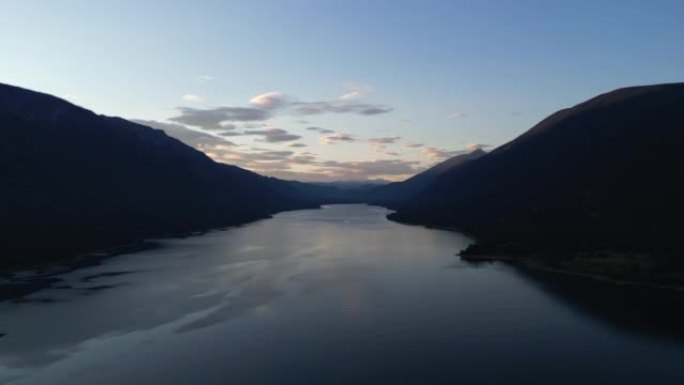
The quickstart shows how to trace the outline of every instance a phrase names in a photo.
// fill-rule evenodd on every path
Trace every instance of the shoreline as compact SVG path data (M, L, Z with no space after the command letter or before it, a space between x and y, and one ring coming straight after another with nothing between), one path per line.
M78 254L72 258L56 260L50 262L28 265L0 271L0 302L7 301L18 301L27 296L36 292L53 287L63 280L56 277L76 270L99 265L106 259L124 254L153 249L160 247L159 243L149 240L143 240Z
M630 278L626 275L622 277L598 272L591 269L584 271L576 269L571 266L551 266L551 263L559 261L536 257L517 256L491 249L493 245L489 244L478 243L475 236L452 226L398 220L394 215L387 215L388 219L394 222L410 226L419 226L431 229L460 233L472 239L473 243L465 249L461 250L456 253L463 261L475 263L488 262L498 262L511 264L519 268L540 271L548 273L558 274L608 283L614 285L620 285L676 291L680 292L684 291L684 272L681 273L677 283L673 284L655 282ZM611 268L622 267L619 262L625 261L611 261L607 259L585 259L581 262L588 262L592 268ZM485 248L477 251L465 251L473 246L477 248ZM561 262L569 263L577 261L571 258ZM623 253L617 253L624 255L628 255ZM659 278L667 277L666 275Z
M153 243L159 240L182 238L204 234L214 231L219 231L248 225L263 220L269 219L278 214L291 211L322 208L322 204L317 203L300 207L283 209L267 214L257 216L247 220L207 226L200 226L193 230L189 230L173 232L174 231L155 234L151 234L137 239L133 238L106 246L90 250L75 252L68 256L31 262L4 265L0 265L0 278L10 276L16 273L53 267L57 267L61 265L72 265L93 257L106 258L128 252L133 251L145 244Z
M76 253L70 257L61 258L0 268L0 302L7 301L18 301L31 294L52 287L62 281L57 276L81 269L99 265L107 259L118 256L162 247L161 242L166 239L182 239L188 237L201 235L215 231L220 231L243 226L266 219L271 218L275 213L266 217L262 217L242 223L201 229L190 231L175 233L162 234L156 237L150 237L123 243L103 248Z
M216 231L222 231L245 226L264 220L270 219L275 215L285 212L321 208L321 205L309 207L286 209L240 223L201 228L194 230L175 233L168 233L130 241L102 248L76 253L70 257L3 267L0 268L0 302L20 300L24 297L36 292L53 286L61 281L57 276L80 269L100 265L104 260L125 254L133 253L162 247L160 241L167 239L181 239L205 234Z
M282 212L300 210L298 209L280 211L262 217L258 217L241 223L199 228L195 230L165 233L127 241L96 249L78 252L68 257L50 259L37 262L11 265L0 267L0 277L12 275L18 273L54 267L77 265L89 259L100 260L122 254L136 251L145 250L147 245L159 243L157 241L168 239L182 239L188 237L202 235L214 231L220 231L243 226L248 225L252 223L271 218L275 215Z
M626 278L621 278L599 273L593 272L573 270L572 268L553 267L542 259L526 257L518 257L507 255L461 255L457 253L461 260L472 263L500 262L510 264L519 268L558 274L608 283L615 285L640 287L667 290L681 291L684 292L684 284L680 285L662 284Z
M684 291L684 279L679 279L681 283L669 284L629 278L628 276L621 277L589 270L585 271L575 269L570 266L560 267L550 265L549 259L525 256L520 256L488 250L471 251L464 253L465 249L455 253L464 261L473 263L498 262L510 264L519 268L569 276L617 285L667 290L680 292ZM457 232L473 239L471 246L489 248L493 245L478 243L475 236L452 226L440 225L397 220L394 216L388 214L388 219L401 224L445 231ZM596 268L617 267L620 263L612 263L597 259L593 260L588 259L584 261L603 262L592 266Z

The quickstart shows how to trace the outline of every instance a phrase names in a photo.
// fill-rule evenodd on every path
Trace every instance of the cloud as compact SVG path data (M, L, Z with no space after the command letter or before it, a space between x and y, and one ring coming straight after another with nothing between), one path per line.
M202 145L200 149L216 161L236 165L263 174L280 178L308 181L368 180L379 179L402 180L422 170L420 162L397 159L391 159L360 161L350 161L320 160L316 154L306 151L297 152L288 150L277 151L254 147L246 151L234 146L214 142Z
M362 98L365 96L364 94L358 91L354 91L347 93L340 96L339 99L342 100L350 100Z
M465 113L460 112L456 112L449 115L449 118L454 119L459 119L463 118L467 116Z
M372 146L374 152L387 155L394 156L398 155L398 153L391 151L387 151L387 146L395 144L402 139L398 136L393 137L381 137L368 139L368 143Z
M221 130L225 129L224 122L239 122L262 121L269 119L272 114L268 111L263 109L246 107L221 107L210 109L197 109L189 107L180 107L177 109L181 112L180 116L169 118L169 120L179 123L202 128L206 130Z
M333 133L336 131L319 127L307 127L306 130L310 131L314 131L318 132L322 134L328 134Z
M355 83L349 82L351 83L346 83L342 86L350 91L344 94L339 97L340 100L345 100L345 101L358 99L363 98L374 92L373 88L367 85Z
M204 101L204 98L198 95L194 94L186 94L181 97L181 99L182 101L195 103Z
M333 144L341 142L355 142L356 140L353 136L346 134L339 133L335 133L335 134L324 136L320 138L320 142L324 144Z
M288 157L294 154L294 152L292 151L263 151L265 152L253 154L249 155L256 159L269 160L279 160L283 158Z
M238 151L230 147L212 146L207 146L204 150L211 154L219 160L228 160L241 167L259 168L266 165L260 165L257 163L268 162L270 167L272 162L282 162L295 153L292 151L254 150L249 152L243 151Z
M384 145L389 144L393 144L401 140L401 137L397 136L393 137L388 137L372 138L368 140L369 143L374 144Z
M256 148L252 148L248 151L243 150L239 150L231 146L227 146L217 143L209 143L202 146L200 149L216 161L234 165L260 173L273 176L276 172L290 170L292 162L289 160L295 152L287 150L283 150L275 151Z
M484 150L484 149L493 147L492 145L486 144L476 143L472 143L465 146L465 150L468 152L472 152L478 150Z
M289 102L289 98L285 95L281 93L277 92L269 92L262 94L258 95L250 99L250 104L256 107L267 109L273 109L280 108L286 106Z
M462 150L458 151L452 151L444 150L432 147L423 148L421 152L429 159L434 161L446 159L458 155L466 152Z
M178 107L180 115L169 118L170 121L207 130L226 130L228 124L236 122L259 122L267 120L277 114L314 115L329 113L343 113L370 116L392 112L393 108L379 104L361 103L352 102L353 100L362 94L370 92L370 88L359 88L350 93L343 95L341 100L306 102L296 101L283 93L272 91L252 97L249 106L226 106L204 109L189 107ZM186 102L196 103L204 100L201 96L194 94L185 94L181 99ZM320 129L320 133L333 133L329 130Z
M296 102L292 104L295 112L302 115L315 115L327 113L350 113L368 116L382 114L392 112L393 108L381 105L362 103L349 103L346 101L318 101L314 102Z
M407 148L420 148L424 146L424 144L422 143L409 142L404 144L404 146Z
M385 159L381 160L361 161L346 162L334 161L326 161L318 163L320 166L316 169L317 173L325 175L325 179L332 180L363 180L383 178L392 179L399 179L411 176L420 171L419 162L394 159Z
M405 161L396 159L348 162L336 161L321 161L312 156L302 155L296 155L285 160L293 165L306 167L306 171L300 171L293 168L288 169L283 168L264 171L269 175L284 179L293 179L312 182L362 180L376 180L380 179L393 180L403 180L423 170L417 162Z
M216 161L234 165L267 175L287 179L315 181L357 180L384 179L397 180L404 179L422 170L420 162L397 159L389 159L362 161L349 161L321 160L316 154L306 151L297 151L297 149L304 148L306 144L298 142L289 143L285 150L275 150L256 147L247 148L226 140L221 136L252 135L262 137L265 143L287 142L298 136L276 127L254 130L241 133L233 130L201 132L177 123L137 120L137 123L164 130L168 134L202 151ZM357 141L352 135L338 133L333 135L329 135L331 143ZM394 142L395 137L375 138L383 142ZM387 155L398 156L397 153L387 152Z
M301 152L303 153L299 153L291 158L291 162L301 165L308 165L315 164L318 162L316 156L310 153L306 152Z
M285 130L278 128L270 128L262 130L248 130L243 133L246 135L256 135L264 137L262 140L266 142L273 143L291 141L301 139L301 136L289 133Z
M381 106L379 105L358 105L359 109L359 113L363 115L374 115L387 113L393 111L393 108Z
M264 123L243 123L242 125L241 123L241 128L246 129L251 129L264 127L268 127L268 124Z
M230 137L239 136L243 135L243 133L235 131L224 131L222 132L218 132L217 134L222 137Z

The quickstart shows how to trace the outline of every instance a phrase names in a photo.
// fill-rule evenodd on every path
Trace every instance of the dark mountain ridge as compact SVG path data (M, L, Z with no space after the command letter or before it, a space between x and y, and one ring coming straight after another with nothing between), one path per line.
M583 250L609 249L658 251L663 254L671 255L682 248L679 234L684 213L684 159L680 153L684 145L684 83L618 89L596 97L550 116L516 139L471 162L442 174L427 189L401 204L392 219L404 222L454 227L472 234L483 244L496 245L506 250L552 252L560 249Z
M0 85L0 192L0 230L3 246L1 266L30 263L71 256L76 253L111 246L144 238L238 224L267 216L278 211L318 206L320 201L280 180L265 177L237 167L214 162L204 154L157 130L121 119L99 115L55 97L7 85Z
M417 195L429 186L441 175L451 170L455 169L468 162L479 158L487 153L481 149L477 149L469 153L460 154L443 161L401 182L396 182L381 186L365 191L362 198L368 203L382 205L391 208L397 207L406 201Z

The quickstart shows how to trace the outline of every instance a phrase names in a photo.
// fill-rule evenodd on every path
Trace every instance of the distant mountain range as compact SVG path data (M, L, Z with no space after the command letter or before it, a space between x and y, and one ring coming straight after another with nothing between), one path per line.
M214 162L204 154L157 130L118 118L99 115L52 96L6 85L0 85L0 209L0 234L2 238L0 266L16 265L72 256L76 253L138 240L147 237L174 234L242 223L267 216L278 211L318 206L322 201L292 183L262 176L240 168Z
M621 89L601 95L573 107L556 112L516 139L476 159L445 171L426 188L396 206L399 210L389 217L397 221L457 228L475 236L481 244L489 244L489 252L539 252L565 250L612 250L657 251L670 256L683 249L681 232L684 215L684 158L681 152L684 147L684 83L679 83Z
M312 184L329 187L336 187L342 189L352 190L357 189L366 189L389 184L391 182L381 179L375 179L373 180L356 180L342 181L320 182L311 182Z

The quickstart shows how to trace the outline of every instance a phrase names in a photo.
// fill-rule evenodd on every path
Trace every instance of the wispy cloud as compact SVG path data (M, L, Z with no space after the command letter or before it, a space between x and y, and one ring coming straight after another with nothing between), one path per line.
M336 134L328 135L324 136L320 138L320 142L323 144L331 145L336 143L343 142L355 142L356 140L357 139L352 136L347 134L339 133L334 133Z
M492 145L479 143L471 143L465 146L465 150L468 152L472 152L478 150L485 150L485 149L493 147Z
M229 137L240 136L244 134L242 132L234 131L230 128L229 127L229 126L233 126L234 128L234 125L226 125L226 128L230 129L227 131L216 132L218 133L216 134L222 137Z
M315 115L327 113L337 113L342 114L349 113L369 116L383 114L393 111L393 108L384 105L361 103L351 103L343 100L341 101L326 101L304 102L297 102L292 104L296 113L303 115Z
M207 130L216 130L225 129L224 123L229 122L238 122L261 121L267 120L271 117L271 113L267 110L258 108L242 107L221 107L210 109L199 109L188 107L179 107L178 109L182 114L168 119L170 120L179 123L197 127Z
M412 161L393 159L384 159L382 160L360 161L351 162L329 161L320 162L319 166L316 171L325 175L325 178L329 180L363 180L384 178L387 179L402 179L415 174L421 169L418 162Z
M437 161L446 159L466 152L464 150L452 151L440 149L432 147L426 147L421 150L422 154L426 156L429 160L433 161Z
M349 91L339 96L339 99L346 101L364 98L373 93L374 91L373 87L357 83L350 82L344 84L343 87Z
M372 146L374 152L387 155L394 156L400 155L395 151L391 151L387 150L387 146L397 144L402 138L398 136L393 137L381 137L368 139L368 143Z
M342 100L351 100L356 99L363 98L365 95L358 91L351 91L340 96L339 99Z
M169 135L175 137L205 153L216 161L239 166L267 175L281 178L314 181L385 179L396 180L404 179L422 170L420 162L400 159L388 159L361 161L344 161L320 159L316 154L305 151L295 151L307 145L299 142L290 143L287 150L275 150L256 147L247 148L216 136L214 131L206 133L196 131L180 124L138 120L138 123L164 130ZM289 133L283 129L271 127L263 130L249 130L241 134L259 136L264 143L273 143L294 141L298 136ZM331 143L357 141L351 135L339 134L329 135ZM227 131L229 135L241 133ZM389 151L387 155L399 155Z
M336 131L328 129L319 127L315 127L313 126L311 127L307 127L306 130L310 131L314 131L323 134L328 134L333 133Z
M265 121L277 114L316 115L329 113L344 114L356 114L364 116L369 116L387 113L394 110L390 107L379 104L361 103L354 102L351 97L342 100L305 102L275 91L271 91L251 97L249 106L224 106L204 109L189 107L178 107L180 115L169 118L170 121L207 130L222 130L226 124L237 122L250 122ZM201 96L194 94L185 94L181 99L185 102L196 103L205 100ZM320 133L327 133L324 128Z
M256 107L267 109L274 109L283 107L287 105L289 101L287 96L279 92L273 91L258 95L250 99L250 104Z
M181 99L182 101L194 103L200 102L204 101L204 98L198 95L194 94L186 94L181 97Z
M321 160L315 154L308 152L276 151L253 148L250 152L239 151L229 146L209 146L202 149L217 161L236 165L264 174L285 179L294 179L306 181L368 180L375 179L384 179L397 180L404 179L422 170L419 162L395 159L360 161L349 161Z
M301 136L290 133L283 129L279 128L270 128L262 130L248 130L243 133L246 135L256 135L261 136L264 142L272 143L294 141L302 138Z
M374 144L384 144L382 145L390 144L394 144L401 140L401 137L397 136L393 136L395 137L386 137L372 138L368 140L369 143Z

